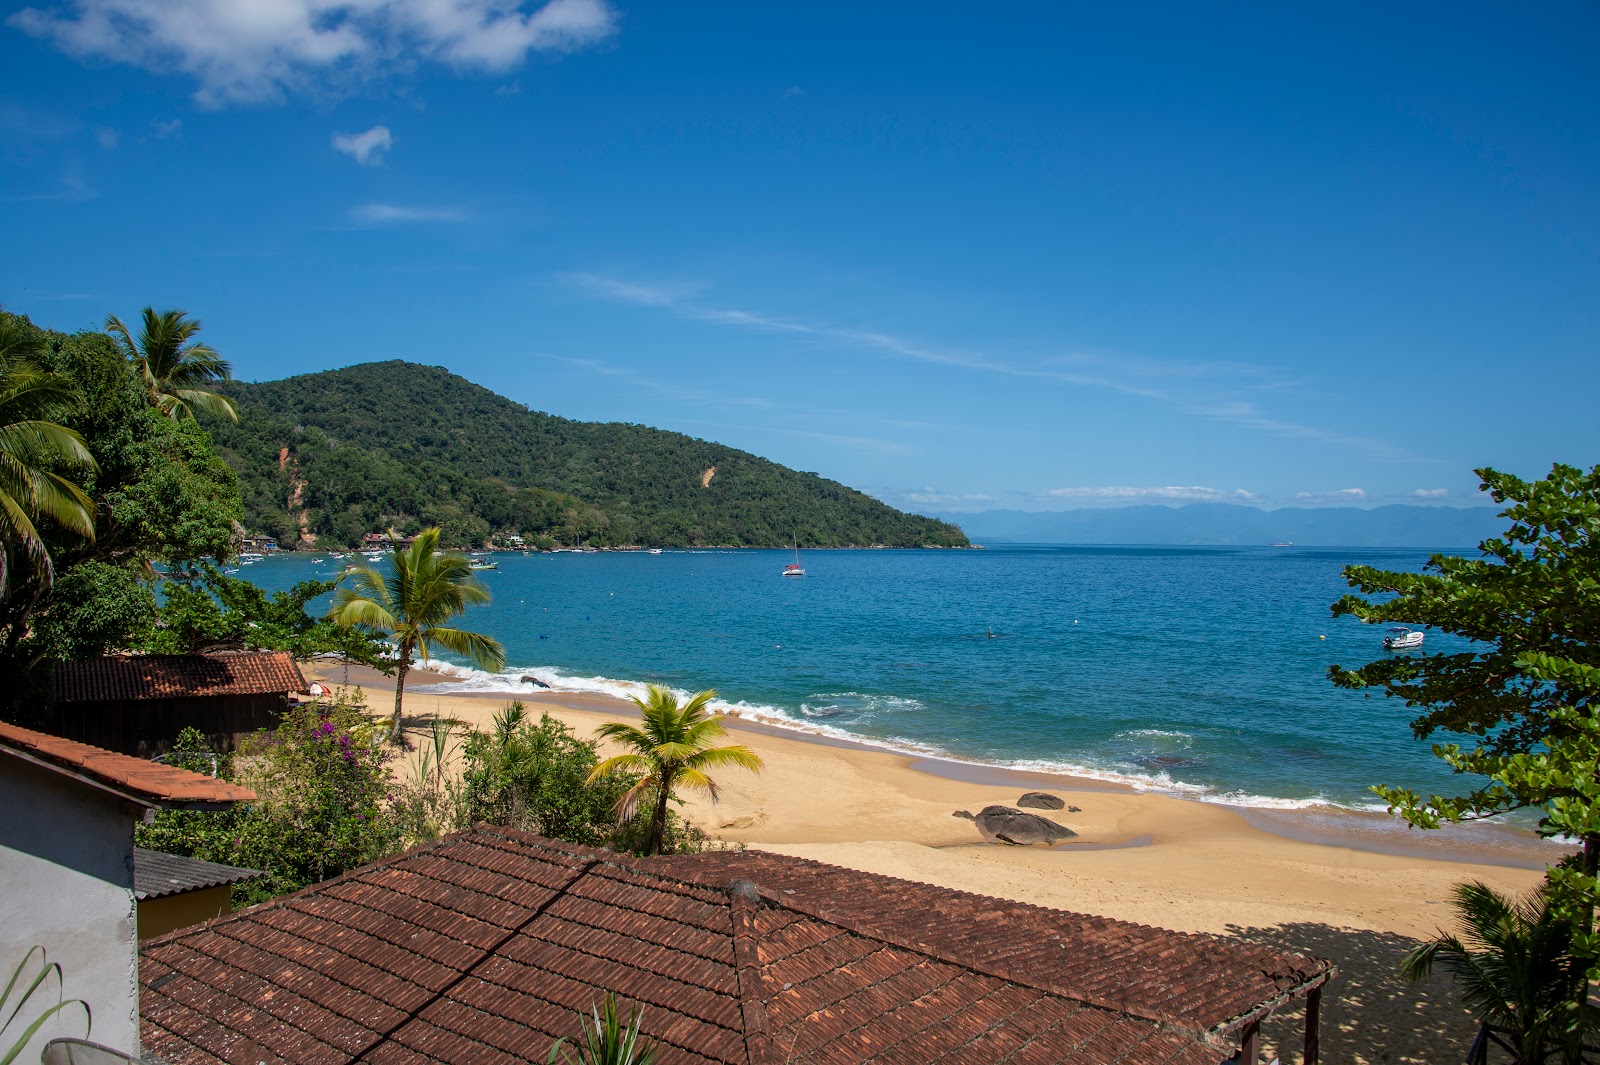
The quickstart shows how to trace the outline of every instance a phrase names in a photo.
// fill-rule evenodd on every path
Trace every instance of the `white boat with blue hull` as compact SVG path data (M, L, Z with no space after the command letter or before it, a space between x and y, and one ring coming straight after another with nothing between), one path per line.
M1393 651L1413 649L1421 646L1424 641L1424 632L1404 626L1392 626L1382 641L1384 649Z

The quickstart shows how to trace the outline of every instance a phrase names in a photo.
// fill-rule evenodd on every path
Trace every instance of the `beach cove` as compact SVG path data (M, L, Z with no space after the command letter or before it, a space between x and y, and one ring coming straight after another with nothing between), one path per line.
M949 763L776 730L728 716L730 736L756 750L767 766L762 774L723 773L720 803L690 796L682 812L714 837L729 842L988 895L1177 929L1240 936L1329 958L1341 967L1323 1011L1325 1060L1357 1062L1437 1062L1459 1056L1475 1028L1445 980L1404 986L1395 974L1400 955L1448 921L1448 892L1460 880L1481 880L1503 891L1522 892L1537 885L1555 848L1519 830L1428 835L1398 829L1386 820L1340 810L1250 811L1097 781ZM1050 814L1080 835L1050 848L987 845L955 811L1014 804L1023 790L1047 790L1080 811ZM482 728L512 696L479 692L444 674L415 671L408 677L407 723L414 731L439 716ZM635 710L627 701L593 694L543 693L516 697L587 736L603 721L632 719ZM361 685L375 714L389 712L393 682L372 671L319 664L307 669L308 678ZM1285 1061L1294 1061L1299 1020L1287 1014L1267 1026L1268 1043L1280 1037Z

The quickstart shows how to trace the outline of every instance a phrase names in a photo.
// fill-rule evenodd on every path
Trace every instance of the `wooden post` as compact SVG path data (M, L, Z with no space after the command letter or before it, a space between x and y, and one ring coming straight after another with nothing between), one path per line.
M1260 1057L1260 1020L1250 1021L1243 1031L1239 1059L1240 1065L1259 1065Z
M1307 994L1305 1012L1304 1053L1304 1065L1317 1065L1320 1051L1320 1000L1322 989L1320 985L1311 989Z

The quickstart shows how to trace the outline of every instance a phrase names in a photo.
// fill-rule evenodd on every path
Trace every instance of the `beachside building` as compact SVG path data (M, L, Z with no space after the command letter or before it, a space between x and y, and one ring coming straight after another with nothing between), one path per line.
M274 727L289 704L290 694L307 690L307 684L292 656L283 652L223 652L201 655L127 655L58 663L55 668L52 734L148 759L165 754L183 727L195 727L205 734L213 750L230 753L247 734Z
M641 860L490 826L478 826L283 898L144 944L140 971L145 1046L170 1065L211 1065L228 1060L270 1063L432 1062L455 1065L544 1061L556 1037L576 1037L581 1019L611 991L625 1010L641 1007L643 1031L667 1047L666 1061L779 1065L783 1063L916 1062L1216 1065L1258 1061L1262 1018L1293 1003L1307 1006L1306 1061L1317 1061L1317 1001L1333 970L1327 961L1212 936L1189 934L1042 908L767 853L731 851Z
M138 930L134 836L135 824L156 809L214 810L256 798L252 792L208 776L139 759L8 724L0 725L0 845L0 983L7 979L31 948L43 947L49 962L61 964L61 997L85 1001L91 1012L90 1036L98 1043L129 1054L139 1053L138 992ZM38 1062L43 1044L56 1035L83 1036L82 1013L60 1014L60 1027L46 1024L17 1062ZM58 1000L53 993L34 998L27 1012L7 1030L15 1034L26 1029L40 1009Z

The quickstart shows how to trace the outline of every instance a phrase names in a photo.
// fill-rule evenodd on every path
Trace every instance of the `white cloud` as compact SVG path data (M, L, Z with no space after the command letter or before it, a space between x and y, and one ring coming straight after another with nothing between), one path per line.
M942 492L933 486L924 486L921 490L891 492L886 494L892 499L906 504L931 507L959 507L992 504L999 501L999 497L988 494L955 494Z
M1047 490L1040 494L1048 498L1084 501L1139 500L1169 500L1247 503L1260 502L1263 497L1256 493L1242 489L1226 490L1202 486L1095 486L1091 487L1066 487Z
M1436 499L1448 497L1448 490L1444 488L1430 489L1425 489L1419 488L1412 491L1411 496L1415 498L1424 499Z
M1344 489L1320 493L1303 491L1296 494L1296 501L1308 503L1353 503L1365 500L1367 493L1362 488L1348 488Z
M101 148L109 151L117 148L120 142L121 136L120 131L107 127L95 127L95 138Z
M182 129L182 120L176 118L168 121L152 120L152 133L157 140L164 140L179 136Z
M197 101L207 106L281 99L284 94L408 69L421 60L502 72L522 62L530 52L564 52L595 44L614 33L617 19L607 0L207 0L64 0L58 6L25 8L8 17L9 25L50 42L68 54L126 63L161 73L178 70L198 80Z
M380 124L360 133L337 133L332 136L331 145L337 151L349 155L362 165L376 165L382 162L383 155L392 147L393 141L390 129Z
M371 203L352 208L351 217L357 222L375 225L399 223L458 223L470 220L468 214L459 208Z

